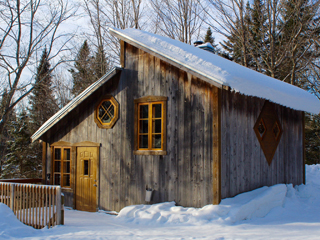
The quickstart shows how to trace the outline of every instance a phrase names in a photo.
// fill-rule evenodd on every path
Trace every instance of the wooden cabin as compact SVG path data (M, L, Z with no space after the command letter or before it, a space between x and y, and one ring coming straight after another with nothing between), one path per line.
M61 186L65 196L65 204L79 210L95 211L99 209L118 211L128 205L145 204L146 189L153 189L151 203L175 201L177 205L188 207L201 207L208 204L219 204L222 198L232 197L237 194L264 186L269 186L280 183L302 184L305 180L304 157L304 111L316 113L320 112L320 102L306 91L256 72L201 49L171 39L134 29L110 29L110 32L121 40L121 67L115 67L99 80L89 87L53 116L32 136L32 141L43 140L43 177L48 183Z

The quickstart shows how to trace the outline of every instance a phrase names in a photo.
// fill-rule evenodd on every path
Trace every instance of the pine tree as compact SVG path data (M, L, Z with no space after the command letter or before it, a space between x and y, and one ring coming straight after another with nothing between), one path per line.
M37 71L35 78L35 83L34 88L30 96L30 100L29 101L30 107L29 111L30 115L29 131L31 135L42 126L51 116L57 112L58 108L55 98L53 94L52 83L52 77L51 73L50 64L48 60L48 56L46 48L44 49L41 58ZM32 150L29 156L21 156L27 159L32 158L34 162L31 164L41 165L42 159L42 148L40 142L35 142L28 146Z
M204 42L206 43L210 43L213 47L214 48L214 52L218 52L217 45L216 43L215 45L215 39L212 35L212 32L210 27L208 27L208 29L204 38Z
M3 131L3 136L1 137L0 144L0 175L1 177L2 167L2 166L4 162L6 159L7 150L8 146L8 141L11 140L12 136L11 138L8 128L8 125L6 125ZM5 110L6 103L8 100L8 94L7 89L4 89L4 91L1 98L0 107L0 119L2 119L2 116ZM15 116L14 108L10 113L8 119L10 120L7 122L10 122L14 120L14 114Z
M42 54L40 63L37 69L34 88L30 96L29 104L31 108L29 109L30 115L30 121L31 132L34 132L58 110L57 104L53 94L52 83L52 77L51 73L50 64L48 60L47 50L45 48Z
M320 164L320 114L316 115L311 115L307 114L305 122L306 122L305 131L305 138L306 158L306 163L309 164Z
M97 53L96 51L95 57L93 62L94 66L93 66L95 78L95 81L101 78L109 69L109 65L106 58L104 50L102 46L98 46Z
M80 49L75 61L74 68L76 69L70 69L69 71L71 72L73 81L73 86L72 93L75 97L77 95L87 88L87 87L98 79L94 74L96 69L100 69L100 72L104 70L104 65L102 64L99 66L94 67L94 59L91 55L90 49L86 39Z
M265 41L266 40L264 34L266 26L266 19L264 8L264 4L262 0L254 0L253 2L253 6L251 7L248 2L247 8L249 12L249 16L247 17L247 21L249 32L248 36L249 38L249 51L251 56L253 60L251 64L252 67L257 71L262 72L263 66L265 65L263 61L263 56L261 56L261 51L264 47Z
M3 165L3 170L1 174L1 178L32 178L39 177L41 172L41 162L39 163L35 158L30 143L30 135L29 120L26 111L22 111L16 119L15 121L11 121L9 125L9 131L13 139L8 141L8 146L6 158Z

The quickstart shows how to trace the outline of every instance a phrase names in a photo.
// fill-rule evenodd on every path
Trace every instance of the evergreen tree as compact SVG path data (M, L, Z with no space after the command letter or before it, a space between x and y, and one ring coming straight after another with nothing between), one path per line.
M72 94L76 96L84 90L90 85L98 79L94 74L97 69L99 69L99 73L104 70L104 65L102 64L96 67L94 65L94 59L91 55L89 46L87 42L87 40L86 39L80 49L75 61L74 68L76 69L70 69L69 71L71 72L73 81L73 85ZM101 53L97 53L98 56ZM99 58L99 56L96 57Z
M309 164L320 164L320 114L316 115L308 115L307 113L305 121L306 122L305 131L305 137L306 163Z
M109 65L106 58L104 50L102 46L98 46L97 52L96 52L93 64L95 65L93 66L95 77L95 81L101 78L109 69Z
M6 159L7 150L8 146L8 141L12 138L8 130L8 125L6 125L3 131L3 136L1 137L0 144L0 175L1 177L2 167L2 166L4 162ZM2 116L5 110L6 103L8 100L8 94L7 89L4 89L4 93L2 95L0 105L0 119L2 119ZM14 113L15 115L14 108L10 113L8 118L10 122L14 120Z
M47 50L45 48L42 54L40 63L37 69L34 88L30 96L29 102L30 106L29 112L30 112L30 121L31 132L34 132L58 110L57 104L53 94L52 83L52 77L51 73L50 64L48 60Z
M30 135L29 120L27 116L26 111L22 111L16 119L15 121L11 121L9 125L9 131L13 139L8 141L8 146L6 158L3 165L3 169L1 174L1 178L32 178L39 177L41 172L41 162L39 163L35 158L30 143Z
M249 12L249 16L247 17L247 21L249 32L248 36L249 38L249 49L250 55L253 60L251 65L256 71L263 72L263 66L265 66L263 59L264 56L261 55L261 49L264 49L265 45L265 36L266 21L267 19L265 15L264 6L263 0L254 0L252 8L248 2L247 8Z
M210 27L208 27L208 29L204 38L204 42L206 43L210 43L213 47L214 48L214 52L218 52L217 45L216 43L215 45L215 39L212 35L212 32Z
M30 136L44 124L51 116L57 112L58 108L55 98L53 94L52 83L52 77L51 73L50 64L48 60L48 56L46 48L45 48L42 53L40 62L37 68L37 72L35 78L35 83L34 88L30 96L30 100L29 101L30 107L29 111L30 115L29 130ZM31 145L27 147L33 150L29 153L27 157L26 155L20 157L25 157L27 162L30 157L34 162L29 164L37 166L41 165L42 159L42 146L39 142L35 142L30 144ZM22 153L27 153L27 151Z

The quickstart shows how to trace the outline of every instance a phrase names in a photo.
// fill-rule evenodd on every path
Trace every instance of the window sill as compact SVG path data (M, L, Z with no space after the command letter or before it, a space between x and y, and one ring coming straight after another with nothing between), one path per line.
M137 150L132 153L135 155L167 155L167 152L162 150Z

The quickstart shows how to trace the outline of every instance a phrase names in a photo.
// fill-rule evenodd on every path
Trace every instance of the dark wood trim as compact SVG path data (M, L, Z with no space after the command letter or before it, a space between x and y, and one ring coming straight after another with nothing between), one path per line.
M0 182L4 182L17 183L27 183L25 184L29 183L31 184L42 183L43 178L42 180L42 178L32 179L26 178L28 179L0 179Z
M71 173L72 180L71 184L71 188L73 191L73 209L76 209L76 176L77 162L76 147L74 146L72 146L71 151L71 157L72 161L71 166L72 164Z
M218 87L213 87L212 90L212 100L213 110L212 108L213 116L213 144L212 148L213 154L213 180L212 184L213 188L213 204L219 204L221 200L221 91Z
M154 150L137 150L133 151L133 154L136 155L167 155L167 152L166 151L158 150L160 151Z
M125 42L122 40L120 40L120 64L122 68L125 68L125 52L126 42Z
M96 175L97 184L98 186L96 188L96 211L100 210L99 209L99 204L100 194L99 196L100 190L100 147L101 146L97 147L97 158Z
M47 147L46 145L48 144L44 141L42 141L42 184L46 184L46 174L47 170L46 161L47 151L46 153Z
M161 101L167 101L168 99L168 97L162 96L144 96L146 97L137 98L139 99L134 99L134 103L152 102Z
M306 171L305 167L306 161L305 163L306 157L305 142L305 112L302 112L302 128L303 132L302 136L303 140L303 184L306 184Z

